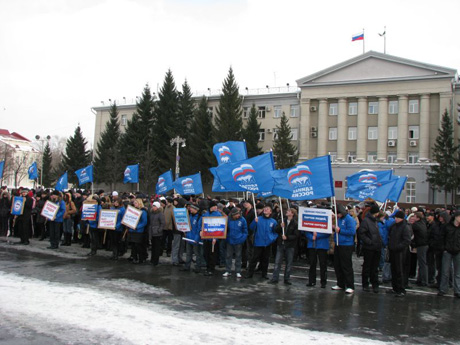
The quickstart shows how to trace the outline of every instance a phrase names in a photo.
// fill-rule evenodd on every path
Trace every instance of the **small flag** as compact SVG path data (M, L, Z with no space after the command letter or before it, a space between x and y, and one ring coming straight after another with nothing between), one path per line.
M1 161L0 164L0 178L3 178L4 166L5 161Z
M90 183L93 182L93 166L91 165L84 168L80 169L76 171L75 172L79 181L79 185L82 185L86 183Z
M397 203L404 188L405 184L407 180L407 177L397 176L393 176L392 179L396 181L394 186L387 198L389 200Z
M397 181L395 180L388 180L380 183L375 183L366 185L362 185L356 189L347 189L345 197L348 198L353 198L362 201L369 198L373 199L380 202L385 202L388 198Z
M382 171L362 171L346 177L347 181L347 189L349 190L358 189L366 185L379 184L382 182L388 181L392 179L392 170L384 170Z
M156 185L156 194L160 195L166 193L170 190L173 189L173 179L171 170L170 170L165 173L159 176L158 181Z
M227 141L229 142L219 143L215 144L213 148L213 152L218 162L218 165L229 163L234 163L248 158L247 155L246 143L243 141Z
M68 189L68 176L66 171L59 179L56 185L55 189L59 191L64 191L62 190Z
M184 195L200 194L203 193L202 183L201 178L201 173L196 174L183 177L179 178L175 181L174 180L173 186L177 193Z
M364 40L364 32L361 32L361 33L353 35L352 38L352 42L362 40Z
M37 163L35 162L33 162L31 166L30 166L28 170L29 178L31 180L36 180L38 177L38 172Z
M124 184L129 183L138 183L139 179L139 164L135 164L137 165L131 165L127 166L124 172L124 178L123 182Z

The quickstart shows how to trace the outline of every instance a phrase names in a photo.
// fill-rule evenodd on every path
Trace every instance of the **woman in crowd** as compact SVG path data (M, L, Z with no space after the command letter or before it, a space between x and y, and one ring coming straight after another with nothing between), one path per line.
M128 241L131 245L131 256L127 259L136 264L144 263L148 257L147 248L144 237L146 228L148 215L142 199L138 198L133 201L133 206L137 209L142 211L141 216L137 225L135 229L129 228Z
M9 227L9 221L11 206L11 202L9 193L6 190L1 193L0 206L0 236L7 236L7 234Z
M63 222L63 217L66 210L66 206L64 201L62 199L62 193L56 190L50 196L51 203L52 202L59 205L59 208L56 215L54 220L50 222L50 247L47 249L58 249L59 245L59 241L61 236L61 230Z
M121 222L123 218L125 212L125 208L121 200L118 199L113 202L112 210L118 210L116 226L115 231L111 231L112 255L111 260L117 260L120 255L124 254L122 247L122 242L124 226Z
M72 197L70 193L65 193L64 196L64 200L66 207L66 209L63 218L63 225L64 239L61 244L61 245L65 246L69 246L71 245L73 225L73 217L75 213L76 215L76 207L73 201L72 202Z
M153 266L157 266L159 262L159 258L161 254L162 250L161 248L163 232L165 224L165 219L163 211L159 202L154 201L151 209L148 214L149 218L149 236L151 243L151 259L150 261Z

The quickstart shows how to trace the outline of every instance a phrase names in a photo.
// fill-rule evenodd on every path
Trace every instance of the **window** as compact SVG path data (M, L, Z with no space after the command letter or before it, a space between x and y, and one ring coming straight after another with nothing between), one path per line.
M274 109L274 118L280 118L282 115L282 110L280 105L277 105L273 107Z
M376 127L368 127L368 140L377 140L378 138L378 128Z
M357 115L358 113L358 103L356 102L350 102L348 105L348 115Z
M332 127L330 128L329 129L329 140L337 140L337 127Z
M329 106L329 115L335 116L338 115L338 103L330 103Z
M259 141L264 141L265 139L265 129L261 129L260 131L259 129Z
M126 114L122 114L121 117L121 126L126 126L127 124L127 116Z
M416 100L409 100L409 113L414 114L420 113L419 112L419 101L418 99Z
M398 128L396 127L388 127L388 139L391 140L396 140L397 138Z
M368 105L368 114L378 114L378 109L379 103L377 102L369 102Z
M273 140L277 140L278 138L278 128L274 128L273 131Z
M368 152L367 157L368 164L369 163L373 163L377 161L377 152Z
M390 114L398 114L399 110L399 103L396 99L396 101L389 101L389 105L388 112Z
M409 203L415 203L416 191L415 186L416 188L416 182L414 178L410 177L409 177L406 182L405 188L406 190L406 202Z
M247 107L243 107L243 118L248 118L249 116L249 108Z
M348 152L348 156L347 157L348 163L354 163L352 162L356 161L356 152L350 152L352 151Z
M409 126L409 139L419 139L419 126Z
M265 106L259 106L258 109L258 117L259 119L262 118L264 119L265 118L266 108Z
M419 154L415 152L409 152L408 155L408 163L411 164L416 164L418 162Z
M357 140L357 127L348 127L348 140Z
M387 159L387 163L396 163L397 157L397 153L395 152L388 152Z
M291 133L292 137L291 140L298 140L298 128L293 128L291 129Z
M335 162L337 159L337 152L329 152L330 157L331 159L331 163Z
M298 117L299 115L299 106L297 105L291 105L290 108L290 117Z

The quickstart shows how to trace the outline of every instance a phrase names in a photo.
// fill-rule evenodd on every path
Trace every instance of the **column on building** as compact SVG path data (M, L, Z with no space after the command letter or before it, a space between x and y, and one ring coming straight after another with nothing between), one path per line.
M367 120L368 114L367 97L358 97L358 106L357 129L357 146L356 153L357 157L356 162L365 162L367 159L367 151L368 129Z
M327 118L328 120L328 106L327 99L319 99L318 118L318 134L317 141L318 139L317 152L317 156L323 156L327 154L328 129Z
M378 110L379 108L378 119L378 132L377 153L377 162L386 162L387 158L388 134L388 97L379 97L379 105Z
M340 98L338 101L338 116L337 129L338 133L337 140L337 162L347 162L347 150L346 152L347 144L347 128L348 130L347 123L347 98Z
M398 116L398 128L397 151L397 162L403 163L407 161L408 149L407 151L408 145L408 95L400 95L398 101L399 105Z
M429 93L421 95L420 108L420 122L419 145L419 162L426 162L429 160L430 140L429 127L429 123L430 97Z
M300 139L299 154L299 160L304 160L308 159L309 150L310 130L310 99L306 98L301 100L300 118L299 116L300 124L299 135Z
M451 111L451 104L452 94L450 93L444 92L446 93L440 93L440 97L439 122L439 126L438 126L440 129L442 122L442 117L445 111L447 110L450 116L452 116Z

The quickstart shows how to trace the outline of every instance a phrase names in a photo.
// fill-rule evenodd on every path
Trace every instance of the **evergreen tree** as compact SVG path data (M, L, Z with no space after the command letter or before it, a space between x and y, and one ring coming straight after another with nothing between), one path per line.
M299 154L297 148L291 142L292 137L291 130L288 119L283 111L280 123L280 125L276 127L277 138L274 140L273 153L275 157L277 169L283 169L288 168L294 166L297 162Z
M244 137L246 144L247 149L248 157L249 158L259 155L263 153L262 149L259 146L259 132L261 128L261 125L258 120L258 112L254 103L251 108L246 127L243 131Z
M242 133L243 128L242 117L242 99L239 93L239 88L236 83L232 68L230 68L227 78L224 80L222 93L217 111L215 123L215 130L214 135L216 142L223 142L231 140L241 141L243 136Z
M442 117L441 125L433 149L433 155L434 161L439 165L433 165L427 173L427 180L440 191L444 191L445 199L445 206L447 206L447 193L451 191L453 196L457 187L459 186L460 178L456 169L460 163L459 156L459 146L454 144L452 119L450 117L446 109Z
M190 140L190 130L192 122L194 118L195 104L192 93L186 80L182 86L182 91L179 95L179 110L178 119L176 125L179 134L181 138L185 139L186 146L181 149L180 154L181 159L180 164L181 175L183 176L191 174L196 172L195 169L193 160L190 159L190 148L189 144Z
M45 188L50 188L51 184L54 179L54 177L52 173L52 158L51 149L49 143L50 142L47 142L43 152L42 162L43 166L41 171L42 175L41 180Z
M104 130L101 135L99 142L97 143L96 154L94 158L94 176L96 182L102 182L110 185L112 191L115 189L115 183L120 180L120 176L122 176L123 168L119 163L120 158L118 142L120 138L120 131L118 117L118 110L116 103L112 103L109 113L110 117Z
M74 135L67 140L66 144L65 153L62 154L61 169L59 169L63 172L68 171L68 180L69 184L78 185L78 180L75 171L79 169L83 168L89 165L91 161L91 152L88 150L86 150L87 141L83 136L79 125L75 130Z

